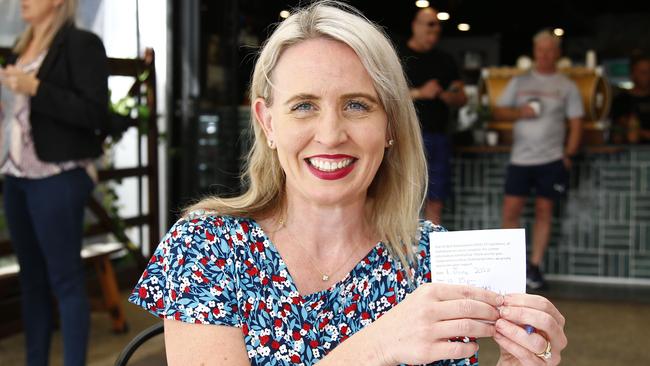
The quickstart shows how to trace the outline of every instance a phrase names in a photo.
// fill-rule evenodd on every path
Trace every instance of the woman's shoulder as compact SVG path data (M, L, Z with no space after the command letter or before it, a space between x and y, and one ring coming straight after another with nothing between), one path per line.
M194 211L184 215L173 224L161 241L154 254L155 258L169 257L168 263L176 263L175 259L182 258L181 264L191 265L200 262L207 268L215 264L223 271L226 264L234 266L239 260L241 250L242 246L247 240L247 234L251 225L250 219L238 217L219 215L214 213ZM230 271L234 271L234 267L228 267Z
M234 248L237 234L231 230L241 230L241 224L237 224L238 218L201 212L193 212L182 217L173 225L156 250L129 299L133 303L142 307L162 318L179 320L190 323L217 324L232 326L242 326L238 311L237 296L237 279L239 265Z
M197 210L183 214L172 226L172 229L185 228L187 229L192 228L212 229L216 228L224 230L229 230L233 228L241 227L242 225L246 226L253 220L249 218L217 214L216 212Z
M426 244L428 247L429 239L429 234L433 232L443 232L447 231L443 226L435 224L428 220L420 220L418 226L418 240L420 244Z
M195 242L200 239L205 239L212 243L216 237L227 240L232 236L248 233L254 222L251 218L222 215L213 212L199 211L193 211L183 215L169 230L163 240L172 239L183 237L183 242L191 241Z
M64 37L65 41L72 45L80 45L85 47L92 46L100 46L104 49L103 42L100 37L96 34L90 31L79 28L73 24L69 24L64 26L60 31Z
M80 28L73 24L63 25L62 31L65 32L68 37L81 38L85 38L100 39L98 35L97 35L91 31L84 29Z
M416 254L418 254L421 260L428 258L430 249L430 235L431 233L448 231L444 227L434 224L428 220L420 220L418 225L417 242L414 246L414 250Z

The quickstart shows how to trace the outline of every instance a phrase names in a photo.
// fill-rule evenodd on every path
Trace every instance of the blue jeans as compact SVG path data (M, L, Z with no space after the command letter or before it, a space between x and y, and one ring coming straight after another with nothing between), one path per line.
M428 182L427 199L444 201L451 195L451 143L450 139L447 135L441 134L426 133L422 136L427 159L428 177Z
M4 180L4 201L6 217L12 244L20 265L20 278L22 298L22 315L25 333L27 366L48 366L50 342L53 325L53 310L52 292L57 301L60 313L64 348L64 366L85 365L90 320L83 265L80 255L83 227L84 207L94 184L84 169L74 169L54 176L41 179L31 179L6 176Z

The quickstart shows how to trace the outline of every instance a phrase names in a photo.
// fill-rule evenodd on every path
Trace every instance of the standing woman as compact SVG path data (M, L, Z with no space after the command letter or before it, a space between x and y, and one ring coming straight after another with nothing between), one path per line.
M4 176L4 204L11 240L21 268L22 307L28 365L47 365L53 321L52 292L59 306L64 344L64 365L85 365L89 324L89 308L80 253L85 203L95 184L86 171L93 159L102 154L101 130L108 118L107 58L101 40L93 34L77 29L74 24L77 0L22 0L22 17L28 25L14 48L14 55L6 69L0 69L0 81L2 96L0 154L0 171Z

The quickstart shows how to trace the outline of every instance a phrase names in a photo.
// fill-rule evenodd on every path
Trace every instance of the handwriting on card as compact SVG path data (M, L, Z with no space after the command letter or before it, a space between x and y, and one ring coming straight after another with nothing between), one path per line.
M525 233L523 229L498 229L496 230L480 230L445 232L435 232L430 234L431 265L432 281L453 284L469 285L482 288L501 293L525 293Z

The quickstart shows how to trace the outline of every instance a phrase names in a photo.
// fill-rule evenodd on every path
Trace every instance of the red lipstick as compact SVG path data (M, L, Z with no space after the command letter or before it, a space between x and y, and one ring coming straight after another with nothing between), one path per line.
M337 180L343 178L353 171L357 159L352 156L343 154L335 154L331 155L325 154L315 155L305 159L305 163L306 163L311 173L320 179L327 180ZM325 160L330 160L334 162L340 161L344 159L352 159L351 163L345 167L331 171L324 171L320 170L310 163L309 158L321 158Z

